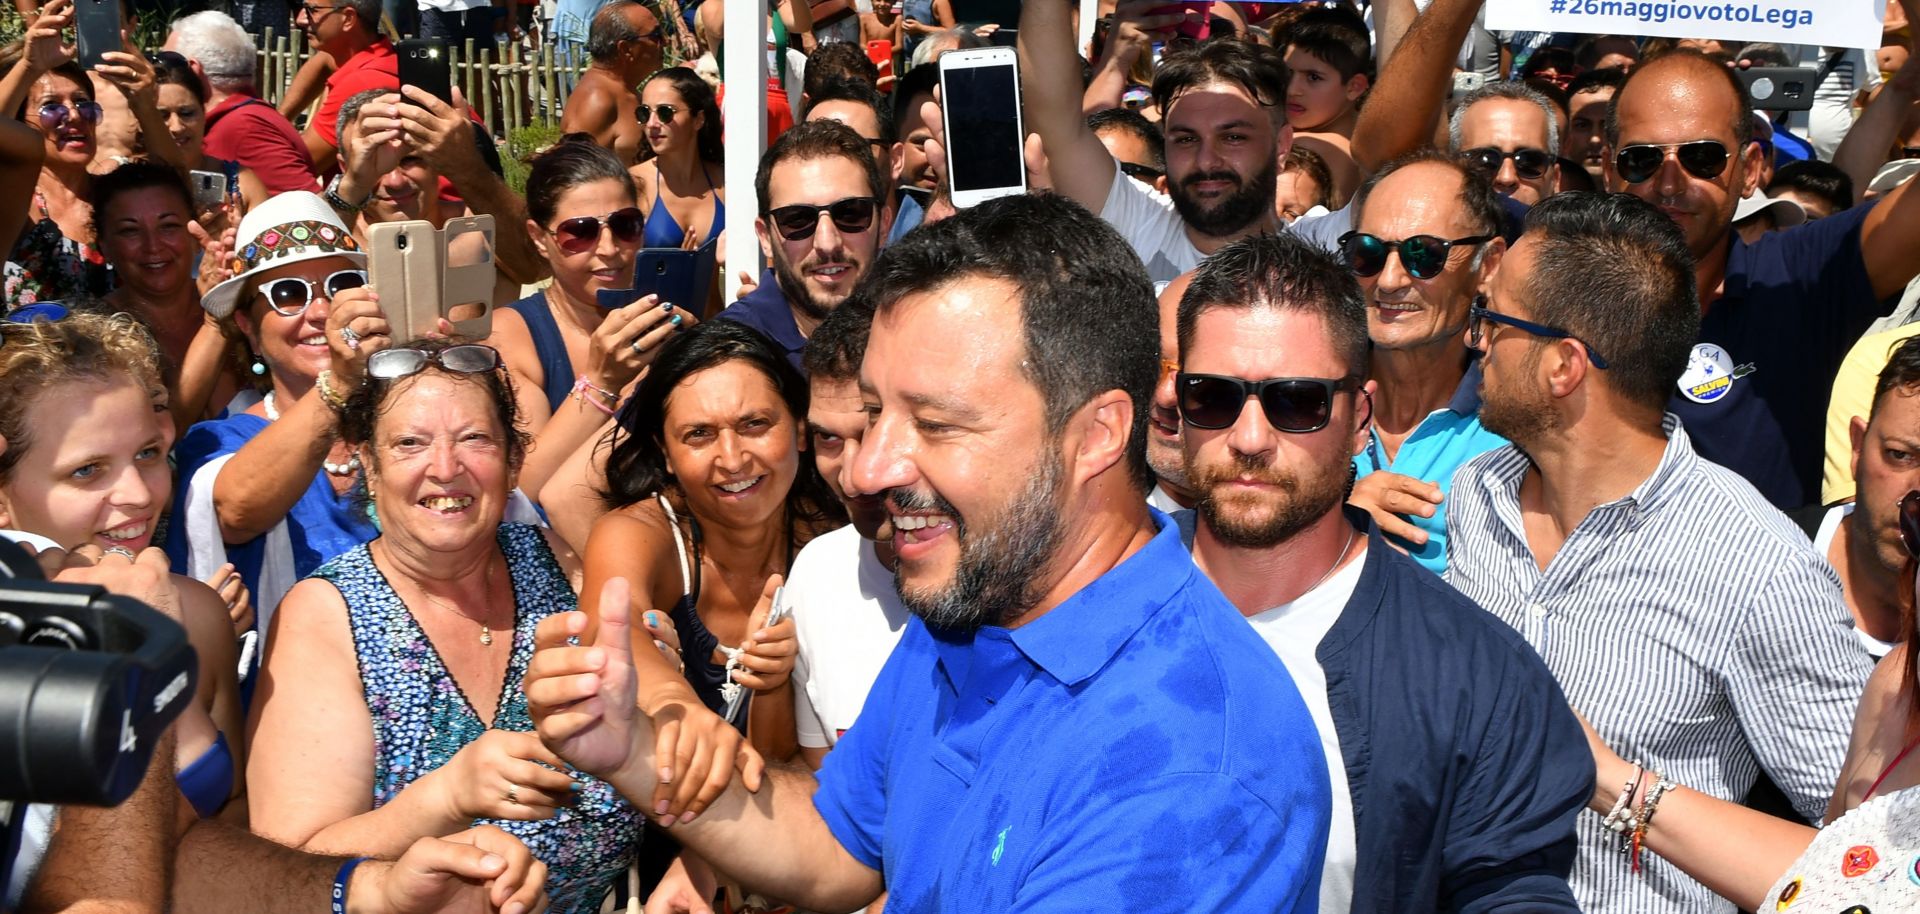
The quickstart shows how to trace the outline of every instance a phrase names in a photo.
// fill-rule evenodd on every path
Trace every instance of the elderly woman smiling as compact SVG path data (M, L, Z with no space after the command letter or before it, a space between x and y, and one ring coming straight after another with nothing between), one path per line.
M328 563L289 592L275 619L255 710L256 752L248 769L256 831L282 842L323 853L394 855L422 836L450 834L483 820L517 835L549 868L548 889L555 912L594 912L632 857L644 822L606 783L569 772L532 731L521 686L539 619L574 608L578 561L564 545L532 526L502 522L526 444L515 424L515 402L496 350L480 345L429 339L383 350L366 360L367 382L352 395L341 415L341 436L356 451L381 534Z

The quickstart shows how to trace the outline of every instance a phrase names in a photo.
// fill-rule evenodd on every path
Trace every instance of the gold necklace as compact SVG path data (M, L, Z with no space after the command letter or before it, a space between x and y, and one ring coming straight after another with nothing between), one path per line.
M431 602L443 610L468 621L477 621L450 605L427 589L420 581L402 570L401 575L405 578ZM478 620L480 628L479 643L485 647L490 647L494 641L489 627L484 620ZM485 574L491 594L491 579L494 566L490 559Z

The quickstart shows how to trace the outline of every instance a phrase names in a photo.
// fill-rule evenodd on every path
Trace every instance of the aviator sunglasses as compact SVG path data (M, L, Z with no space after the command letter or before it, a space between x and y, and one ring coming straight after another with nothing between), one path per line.
M1388 252L1397 250L1403 268L1416 279L1430 280L1444 272L1452 248L1459 246L1476 246L1493 240L1494 235L1479 235L1453 239L1444 239L1430 235L1416 235L1397 241L1389 241L1367 233L1349 232L1339 238L1338 245L1349 267L1356 276L1373 277L1385 268Z
M103 117L103 108L99 103L91 101L82 101L71 107L54 101L43 105L36 111L43 126L57 129L64 125L69 119L77 117L79 121L96 125Z
M1627 184L1638 184L1651 179L1658 171L1670 152L1686 172L1701 180L1714 180L1724 172L1730 156L1727 146L1715 140L1701 140L1678 144L1640 144L1625 146L1615 153L1615 170Z
M623 245L635 245L642 240L646 217L637 207L627 207L599 216L582 216L563 220L550 230L562 252L568 255L576 255L592 249L599 241L603 226L611 232L616 242Z
M1357 379L1279 378L1254 381L1228 376L1179 372L1175 380L1178 409L1183 421L1196 428L1214 430L1230 428L1238 418L1248 397L1257 398L1268 423L1281 432L1299 434L1325 429L1331 419L1335 391L1357 387Z

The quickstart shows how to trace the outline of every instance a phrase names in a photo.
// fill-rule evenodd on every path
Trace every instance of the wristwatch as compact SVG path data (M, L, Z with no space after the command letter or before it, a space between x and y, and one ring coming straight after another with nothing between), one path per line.
M325 188L323 196L327 203L338 210L349 213L357 213L364 209L372 197L371 193L357 203L346 200L339 192L342 175L336 174Z

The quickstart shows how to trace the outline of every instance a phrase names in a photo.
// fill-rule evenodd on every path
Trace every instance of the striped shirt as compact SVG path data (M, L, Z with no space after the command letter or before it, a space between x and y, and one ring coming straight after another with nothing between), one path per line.
M1491 451L1465 464L1454 478L1447 581L1520 632L1545 660L1570 700L1617 752L1698 791L1737 802L1752 788L1761 765L1809 821L1821 817L1847 750L1852 716L1871 666L1855 642L1837 578L1796 527L1737 474L1697 456L1676 416L1665 417L1668 444L1652 476L1626 497L1595 508L1580 521L1542 573L1525 538L1518 490L1531 461L1513 445ZM1650 853L1637 876L1599 815L1586 810L1576 824L1581 848L1570 879L1583 912L1733 912L1734 906Z

